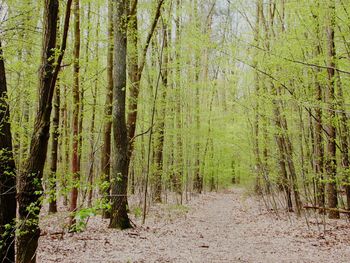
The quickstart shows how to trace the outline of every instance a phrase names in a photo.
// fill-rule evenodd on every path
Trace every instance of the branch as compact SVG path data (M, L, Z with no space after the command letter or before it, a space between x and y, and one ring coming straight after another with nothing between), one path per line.
M66 49L67 39L68 34L69 26L71 11L72 0L67 0L65 15L65 19L64 23L62 39L61 48L59 55L57 59L56 66L54 70L53 75L51 82L51 90L54 90L55 85L57 80L64 54Z
M319 68L324 69L331 69L337 71L337 72L346 74L350 75L350 72L345 70L340 69L336 67L324 66L312 63L305 62L291 59L283 57L281 58L284 59L284 60L298 64L301 64L306 66Z
M128 141L130 142L128 143L133 143L131 142L135 141L136 138L144 135L151 131L151 130L154 126L156 124L154 124L145 131L141 133L136 135Z
M131 7L129 11L129 16L134 15L137 7L138 1L139 0L134 0ZM128 18L129 20L129 17Z
M161 8L164 2L164 0L160 0L157 7L155 16L150 30L147 37L145 45L143 49L143 50L139 67L138 68L138 74L141 75L141 73L143 70L145 64L146 58L147 53L149 45L153 35L159 19L161 12Z
M284 88L294 99L295 97L295 95L293 91L288 87L272 75L262 70L257 67L246 62L238 58L236 58L234 59L252 68L258 72L268 77L274 81L280 84L280 86ZM304 105L301 105L310 115L314 120L318 122L318 121L314 114L312 113L310 108ZM327 130L322 125L322 129L328 138L329 138L329 134ZM341 148L337 142L335 142L336 146L339 150L339 151L343 153L344 152Z

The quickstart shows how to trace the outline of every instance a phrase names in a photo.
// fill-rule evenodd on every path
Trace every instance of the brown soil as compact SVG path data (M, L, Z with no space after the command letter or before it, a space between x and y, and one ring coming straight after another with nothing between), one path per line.
M38 255L38 262L114 262L270 262L350 262L350 228L346 220L328 221L323 226L321 220L310 215L307 224L305 218L297 218L292 214L281 213L278 215L266 210L256 198L245 196L244 191L240 189L234 189L220 193L212 193L193 198L186 206L164 205L153 206L149 214L149 218L144 226L140 226L139 219L132 218L139 227L124 231L108 229L108 221L104 220L97 216L90 219L86 231L78 234L57 234L58 230L47 225L51 223L57 225L65 220L60 215L43 220L43 235L40 240Z

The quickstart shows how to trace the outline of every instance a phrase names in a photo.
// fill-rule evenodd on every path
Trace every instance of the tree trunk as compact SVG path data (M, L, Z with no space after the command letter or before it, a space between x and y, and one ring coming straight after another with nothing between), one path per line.
M161 74L162 78L163 87L161 87L160 103L159 116L157 128L158 137L154 155L156 168L155 176L154 189L154 194L153 201L158 202L162 202L161 193L162 195L162 185L163 163L163 159L164 137L165 119L166 115L166 102L168 83L168 70L167 68L169 64L168 48L168 36L169 32L166 23L163 29L163 41L164 39L163 48L164 50L162 66L163 69Z
M104 109L105 118L104 122L103 135L103 141L101 161L101 176L102 186L101 191L104 201L104 202L108 203L110 199L110 166L111 144L111 139L112 123L111 119L112 111L113 89L113 0L108 0L108 41L107 64L107 82L106 97ZM110 218L110 211L107 209L103 209L102 216L104 218Z
M16 208L16 169L13 154L9 106L7 103L7 88L5 67L2 48L0 40L0 183L0 251L0 258L5 263L15 262L15 228ZM7 225L11 226L9 228L5 227Z
M30 148L30 154L25 164L24 169L19 178L17 199L19 208L18 213L20 223L19 228L20 234L17 239L17 255L16 262L21 263L31 263L36 262L36 254L40 233L39 224L39 214L41 206L41 198L43 189L41 183L46 156L50 129L50 118L52 107L52 102L54 91L59 69L63 56L66 45L65 43L69 24L69 18L71 1L67 1L67 6L64 30L64 34L62 40L61 51L59 56L57 62L53 59L56 46L57 25L59 4L59 0L45 0L44 17L43 44L41 64L39 75L39 95L38 106Z
M80 62L79 64L80 54L80 19L79 0L74 0L74 35L75 43L74 41L73 62L73 77L74 81L73 86L73 126L72 124L73 132L73 147L72 164L73 184L70 196L70 206L69 210L71 213L69 221L70 228L75 224L74 215L76 211L77 207L78 192L78 188L80 176L80 151L79 147L80 135L79 123L80 99L79 80Z
M57 213L57 195L56 191L57 183L57 175L56 177L58 158L58 147L59 133L60 99L60 88L58 83L55 90L53 106L54 110L53 114L52 127L52 134L51 157L50 171L49 184L49 213Z
M128 137L132 146L133 145L132 140L135 135L137 114L137 105L139 93L142 70L140 73L139 67L138 44L138 28L137 9L138 1L134 0L135 4L135 7L132 11L129 16L128 33L128 58L129 68L128 72L130 83L130 94L129 98L127 119ZM131 158L133 146L129 148L129 158Z
M337 95L337 103L340 111L340 115L339 119L340 123L339 132L340 136L340 141L342 166L344 174L344 178L342 179L345 185L345 190L347 202L347 209L350 210L350 183L349 185L350 177L349 170L350 166L349 153L349 144L348 144L350 136L349 131L348 121L348 117L346 113L344 103L345 105L341 80L339 74L337 74L337 86L338 90Z
M255 162L256 179L255 184L255 191L258 195L262 193L262 176L261 169L262 165L260 156L259 139L259 100L260 88L259 73L255 72L254 80L255 84L255 97L256 101L255 108L255 115L253 131L253 135ZM260 0L256 0L256 19L254 33L254 44L259 47L260 24L260 12L261 4ZM258 59L256 56L254 59L254 67L258 67Z
M62 120L64 132L64 175L62 176L61 187L64 188L63 201L64 206L67 206L68 204L67 187L67 183L70 166L70 157L69 159L70 153L70 115L68 110L67 99L67 86L64 86L64 103L62 109Z
M126 18L128 14L128 1L116 0L114 10L114 60L115 62L113 72L113 116L112 122L113 128L113 136L114 154L112 170L111 217L109 227L112 228L126 229L131 227L127 209L128 205L127 197L128 183L128 166L129 162L128 145L129 145L125 115L126 73L127 43L127 25Z
M319 207L325 207L325 185L323 181L324 179L324 150L323 141L322 112L321 105L323 101L322 94L322 88L319 79L320 69L316 68L314 73L315 91L315 97L318 107L315 108L314 131L314 155L315 161L314 168L316 176L316 202ZM320 42L320 37L319 20L318 15L313 15L316 25L316 34L317 38L316 40L315 57L319 57L321 55L322 49ZM317 3L317 7L319 7L318 2Z
M90 130L90 162L88 178L88 207L92 207L93 185L94 176L95 158L95 126L97 98L98 84L99 74L98 70L98 66L96 68L96 76L94 86L93 95L92 93L93 98L92 109L92 116ZM98 65L99 65L99 50L98 41L96 41L95 49L96 63ZM100 22L100 16L98 16L98 18L96 30L96 36L98 40L99 38ZM90 4L89 6L89 13L90 11Z
M174 187L175 192L180 196L180 203L182 203L182 185L183 169L182 136L182 111L181 88L181 80L180 73L181 75L180 60L180 51L179 53L180 45L180 31L181 33L180 24L181 23L180 19L181 13L180 15L181 5L180 0L176 0L176 12L175 27L176 25L175 32L176 32L175 39L176 52L175 55L176 62L175 77L176 81L175 88L176 86L175 93L176 102L175 109L176 144L177 146L173 148L176 149L176 161L177 163L175 168L173 181Z
M140 58L138 56L138 48L137 7L137 0L134 0L135 7L129 17L129 36L131 48L131 53L129 63L129 76L131 84L127 118L127 124L129 145L128 150L128 158L130 162L134 147L133 140L135 136L137 116L137 112L138 100L140 88L140 83L142 74L146 61L146 57L149 45L157 25L161 12L161 8L165 0L159 0L154 18L149 32L146 39L146 42L142 50Z
M335 94L334 90L335 82L335 50L334 37L335 15L335 2L332 0L329 6L329 18L327 28L327 63L328 81L326 93L326 101L328 104L328 118L326 127L327 135L327 151L326 170L328 178L327 179L327 191L328 207L333 210L329 210L329 218L336 219L340 217L340 213L332 208L338 208L338 198L336 180L337 167L336 164L336 128L334 123L335 117Z

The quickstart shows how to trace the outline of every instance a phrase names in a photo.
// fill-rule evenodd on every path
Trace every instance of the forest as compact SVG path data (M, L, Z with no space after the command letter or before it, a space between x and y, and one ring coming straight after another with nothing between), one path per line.
M350 228L350 91L350 0L38 0L0 0L0 263L74 262L349 262Z

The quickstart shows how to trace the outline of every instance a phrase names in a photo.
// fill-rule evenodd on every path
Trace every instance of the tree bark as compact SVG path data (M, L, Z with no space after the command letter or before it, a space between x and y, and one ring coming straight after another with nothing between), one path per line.
M61 187L64 188L63 201L63 205L66 206L68 205L68 194L66 190L67 188L67 182L69 173L70 165L70 115L68 110L67 99L67 87L65 84L63 93L64 97L64 103L62 109L62 127L64 130L64 173L62 177L61 183Z
M137 27L137 0L133 0L136 1L135 8L131 9L133 13L130 14L130 24L129 28L130 32L129 35L132 52L130 59L130 66L129 76L131 84L130 91L130 96L129 100L127 120L128 138L130 143L128 156L130 161L134 147L133 145L136 128L138 99L140 88L140 83L143 70L145 65L148 48L153 35L160 17L161 12L161 8L165 0L159 0L154 18L144 46L140 57L138 57L137 48L138 44Z
M261 171L262 165L260 156L259 137L259 100L260 88L259 73L255 72L254 80L255 84L255 96L256 100L255 109L255 115L253 131L253 135L255 162L256 177L255 186L255 191L258 195L262 193L262 175ZM260 16L261 0L256 0L256 17L254 33L254 42L256 46L259 46L260 24ZM254 67L258 67L258 59L256 56L254 59Z
M340 125L339 130L340 135L341 159L342 166L344 175L342 180L345 185L345 190L347 202L347 209L350 210L350 177L349 170L350 166L349 153L349 140L350 136L349 132L348 117L346 113L344 104L345 104L342 85L341 80L339 74L337 74L337 86L338 90L337 95L337 102L340 112L339 117Z
M180 45L180 37L181 27L180 29L181 23L180 19L181 15L180 12L181 8L181 4L180 0L177 0L176 3L175 36L175 43L176 49L175 58L176 62L175 73L175 77L176 81L175 86L175 98L176 102L175 109L175 118L176 136L175 140L177 146L173 148L176 153L176 160L177 164L174 171L173 182L174 189L176 193L180 196L180 202L182 205L182 197L183 187L182 182L183 178L183 156L182 149L183 151L182 142L182 112L181 89L181 78L180 73L181 75L180 60L180 51L179 53Z
M98 66L96 69L96 75L93 92L92 97L93 95L92 112L92 116L90 130L90 159L89 157L90 162L88 178L88 207L92 207L93 185L94 178L95 172L94 170L95 166L95 129L96 109L97 101L98 81L99 77ZM97 40L96 43L95 48L96 64L99 65L99 48ZM99 15L98 18L96 30L96 36L99 40L100 20ZM89 13L90 11L90 4L89 6Z
M101 161L101 178L102 184L101 193L105 202L108 203L110 199L110 171L111 139L112 123L111 119L112 111L113 89L113 0L108 0L108 40L107 63L107 79L106 98L104 108L105 119L104 120L103 137L103 141ZM102 216L104 218L110 218L110 211L107 209L103 209Z
M328 8L329 10L329 18L327 28L327 66L328 80L326 94L326 101L328 104L328 118L326 127L327 135L327 151L326 170L328 178L327 187L327 191L328 207L332 209L334 208L338 208L338 197L336 181L337 166L336 161L336 128L334 123L335 117L335 69L335 48L334 37L335 15L335 1L332 0L329 4ZM330 210L328 214L329 218L336 219L340 217L339 211L334 210Z
M44 17L43 44L41 63L39 74L39 96L37 112L31 142L30 151L23 170L19 175L17 196L18 206L18 215L20 224L18 227L20 234L17 238L17 252L16 263L36 263L36 253L40 231L38 223L41 205L42 187L41 183L46 156L49 136L50 124L50 118L52 107L52 100L57 78L65 51L69 25L72 0L68 0L66 4L65 18L60 52L56 61L54 61L54 51L56 44L56 33L58 17L59 2L56 0L45 0Z
M113 113L112 117L114 154L112 170L111 207L111 215L109 227L112 228L126 229L131 227L127 209L128 205L127 197L128 183L128 169L129 161L128 146L129 144L127 130L125 115L126 74L127 42L127 23L126 19L128 14L128 1L116 0L114 10L114 44L113 95Z
M73 132L73 141L72 170L73 178L72 180L73 184L70 196L70 206L69 210L71 213L69 221L70 228L75 224L74 215L76 211L77 207L78 191L78 187L80 176L80 157L79 148L80 134L81 130L79 129L80 103L79 75L80 67L79 58L80 60L80 15L79 0L74 0L74 38L73 63L73 77L74 81L73 86L73 126L72 124Z
M5 66L2 47L0 42L0 258L5 263L15 262L15 223L14 221L16 217L16 170L12 146L12 139L9 106L7 102L7 87Z
M161 75L162 79L162 86L160 89L160 104L158 124L156 128L157 132L157 143L155 149L155 154L154 154L156 169L154 183L154 192L153 201L158 202L162 202L162 185L163 163L164 134L166 109L166 104L165 106L166 101L168 84L168 68L169 63L168 46L168 38L169 32L167 24L164 24L163 33L163 48L164 50L162 66L163 70Z
M320 73L320 69L316 68L314 73L315 91L315 97L318 107L315 108L314 133L314 155L315 161L314 168L316 176L316 201L319 207L325 207L325 185L323 181L324 179L324 155L323 136L322 112L321 105L323 101L322 89L320 81L318 79ZM320 37L319 20L318 15L313 15L316 25L316 32L317 40L315 51L315 57L319 57L321 55L322 49L320 42ZM319 7L318 1L316 6Z
M45 0L44 13L44 30L41 66L39 72L39 103L30 148L30 153L23 170L19 177L17 198L19 207L18 212L20 225L19 226L19 234L17 238L17 255L16 262L21 263L31 263L36 262L36 252L40 233L39 224L39 214L41 206L41 198L43 189L41 182L46 157L50 128L50 118L52 107L52 100L55 86L54 63L54 50L56 47L56 36L59 4L58 0Z
M58 152L59 129L60 105L60 88L58 84L55 89L53 108L54 108L53 117L52 124L53 122L52 129L52 134L51 157L50 171L49 184L49 213L57 213L57 196L56 192L57 184L57 179L56 172L57 174Z

